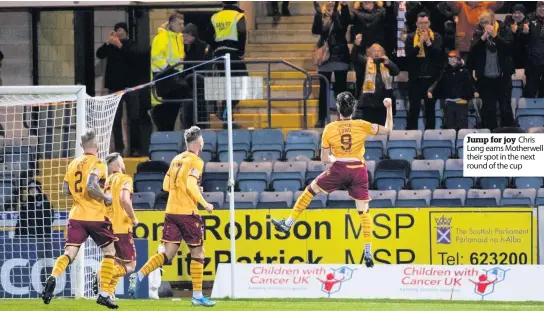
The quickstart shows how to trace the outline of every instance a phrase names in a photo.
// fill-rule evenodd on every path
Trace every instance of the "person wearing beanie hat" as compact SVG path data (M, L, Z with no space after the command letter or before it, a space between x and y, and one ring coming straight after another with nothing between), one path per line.
M544 88L542 85L541 78L544 74L544 38L541 33L544 33L544 1L538 1L535 14L527 19L521 26L521 40L525 43L526 59L525 69L526 83L523 96L531 98L544 97Z
M199 62L207 61L213 59L213 52L210 46L199 38L197 26L191 23L184 26L183 35L185 54L184 62L196 62L185 65L187 68L194 67L198 67L198 70L213 70L212 66L208 65L203 65L201 66ZM197 114L199 120L194 120L194 111L195 105L191 104L187 104L183 105L182 114L182 123L184 127L189 128L194 125L197 121L203 125L207 124L209 119L209 115L203 92L204 88L203 82L199 78L197 81ZM193 89L193 78L191 75L187 80L190 89Z
M439 77L429 88L427 92L428 99L439 98L444 99L444 124L443 128L452 129L457 129L468 128L468 103L473 97L477 97L474 80L469 70L465 67L463 59L458 51L453 50L448 53L448 62L444 67Z
M524 5L520 4L517 4L512 7L512 14L505 17L504 24L511 29L513 35L512 52L512 56L514 63L516 69L520 69L525 68L526 62L526 57L525 42L523 41L522 30L523 26L527 21L526 13L526 9Z
M111 32L107 41L97 50L96 55L98 59L103 59L107 60L104 77L104 86L111 93L113 93L139 84L140 80L141 65L144 58L143 53L137 50L136 46L133 41L129 39L127 22L119 22L114 25L114 31ZM112 133L114 138L115 151L131 156L133 155L138 156L141 151L142 142L141 133L141 122L148 114L144 111L140 111L140 104L138 92L129 92L124 95L121 103L118 107L114 122ZM130 107L127 111L129 121L127 130L130 146L125 146L123 139L123 126L122 121L123 109L123 105Z

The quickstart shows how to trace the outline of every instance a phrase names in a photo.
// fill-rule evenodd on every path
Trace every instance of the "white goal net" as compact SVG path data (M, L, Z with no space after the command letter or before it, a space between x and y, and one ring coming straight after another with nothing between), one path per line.
M63 253L68 213L72 203L71 199L62 195L62 184L67 165L75 157L82 153L78 136L87 128L93 128L97 133L100 145L100 157L104 158L109 153L110 137L115 113L122 94L97 97L88 97L83 86L27 86L21 87L0 87L0 298L36 298L40 296L45 280L51 272L56 258ZM88 239L77 258L57 281L55 297L93 297L91 275L98 268L101 257L100 250Z

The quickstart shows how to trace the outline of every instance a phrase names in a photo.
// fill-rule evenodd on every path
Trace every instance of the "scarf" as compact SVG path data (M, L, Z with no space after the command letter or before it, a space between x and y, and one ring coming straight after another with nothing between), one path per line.
M417 57L421 58L425 57L425 53L424 42L419 40L421 39L419 37L419 32L416 30L414 38L413 46L416 47L420 46L419 47L420 49L418 54ZM434 40L434 35L433 31L429 29L429 36L431 40Z
M375 92L376 86L375 82L376 78L376 64L373 59L368 58L367 63L366 62L365 78L362 89L362 93L367 94L372 94ZM386 89L388 90L392 89L392 84L393 80L389 72L389 69L385 66L383 62L380 65L381 76L384 83Z

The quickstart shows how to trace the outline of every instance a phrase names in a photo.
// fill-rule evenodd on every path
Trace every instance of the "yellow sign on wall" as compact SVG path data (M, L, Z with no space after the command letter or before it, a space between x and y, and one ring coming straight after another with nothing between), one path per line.
M391 208L372 210L374 225L373 252L377 264L435 264L439 265L488 264L537 264L536 218L532 208ZM363 245L359 217L356 210L334 209L309 210L304 213L288 235L276 232L269 221L269 217L282 218L290 213L286 210L236 210L236 251L237 261L243 263L304 263L357 264L362 263ZM203 215L205 226L205 280L213 280L217 264L230 262L229 212L225 210ZM164 213L159 211L142 211L136 213L140 222L135 231L135 238L149 238L150 255L155 253L162 237ZM189 281L188 268L190 263L187 258L188 248L183 244L171 266L164 267L163 281Z

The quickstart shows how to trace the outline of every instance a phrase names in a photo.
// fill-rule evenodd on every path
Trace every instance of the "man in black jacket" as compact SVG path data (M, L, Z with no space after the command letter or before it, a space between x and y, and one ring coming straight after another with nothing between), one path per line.
M493 11L488 11L480 15L479 19L480 23L473 37L470 48L468 67L471 72L474 70L477 81L477 86L482 102L482 111L481 115L484 128L492 130L498 127L497 118L497 102L499 106L502 127L508 127L514 125L513 113L511 107L512 83L512 75L515 71L513 62L511 56L511 46L513 39L512 33L510 27L505 26L502 22L495 20Z
M438 77L442 68L443 60L442 37L438 33L431 31L429 17L425 12L420 12L417 18L417 27L416 31L408 35L406 41L406 59L408 63L409 83L409 100L410 104L408 113L407 124L407 130L418 130L418 120L421 107L421 101L423 98L425 105L425 129L435 129L435 101L427 98L427 90Z
M138 66L141 66L143 59L140 54L136 49L134 43L128 37L128 28L126 23L121 22L114 25L114 31L110 33L109 39L97 50L96 55L98 59L107 59L104 86L112 93L137 85L139 78ZM138 156L140 152L141 142L140 123L139 125L140 113L140 105L138 92L128 92L124 96L117 110L112 130L114 138L115 150L122 153L125 148L123 140L122 118L123 112L123 103L125 103L129 121L129 128L128 133L131 149L127 155Z
M188 62L190 61L196 63L190 63L186 65L186 70L192 67L197 71L207 71L211 70L213 66L209 65L201 65L202 61L207 61L213 59L213 52L210 46L205 42L199 39L197 26L189 22L185 27L183 31L183 37L185 48L185 56L184 61ZM196 90L197 94L197 103L183 103L182 120L184 128L189 128L197 122L201 128L207 125L209 118L207 106L204 100L204 84L202 79L200 76L196 76L197 82ZM193 85L195 78L193 75L193 70L187 72L186 79L190 89L192 92L194 90ZM195 107L197 110L197 120L194 119L195 112L194 111ZM200 75L206 75L206 72L201 72Z
M544 32L544 2L540 0L537 4L536 14L527 22L521 26L522 38L526 46L526 53L527 64L525 72L526 78L526 85L524 91L524 97L531 98L537 97L537 91L538 93L538 97L544 97L544 87L540 86L544 83L541 78L544 74L544 37L542 33Z

